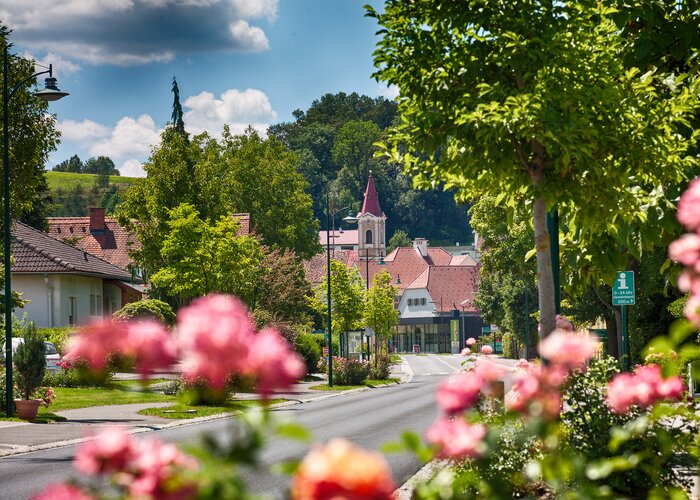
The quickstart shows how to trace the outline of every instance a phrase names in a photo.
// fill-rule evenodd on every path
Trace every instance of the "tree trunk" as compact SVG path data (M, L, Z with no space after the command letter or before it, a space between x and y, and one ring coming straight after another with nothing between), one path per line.
M533 221L537 262L538 296L540 311L540 337L543 338L549 335L555 329L555 302L554 287L549 236L546 225L546 206L544 198L540 197L535 200Z

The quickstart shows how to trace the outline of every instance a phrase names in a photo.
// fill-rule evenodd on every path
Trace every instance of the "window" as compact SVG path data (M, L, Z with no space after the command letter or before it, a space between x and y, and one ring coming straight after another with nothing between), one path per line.
M90 315L93 316L102 315L102 296L100 295L90 294Z
M421 298L420 300L420 304L424 306L427 303L426 298Z
M75 325L77 321L77 298L75 297L69 297L69 324L71 325Z
M93 294L91 294L90 297L90 315L92 316L96 315L96 299L95 301L96 296Z
M410 308L413 304L413 299L410 299L410 298L407 300L407 304Z
M372 244L373 242L373 236L372 231L368 229L365 234L365 243L368 244Z

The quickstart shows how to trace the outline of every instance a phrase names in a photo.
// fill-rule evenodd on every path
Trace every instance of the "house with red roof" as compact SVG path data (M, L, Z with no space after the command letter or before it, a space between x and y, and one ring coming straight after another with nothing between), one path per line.
M16 221L13 232L12 250L13 262L11 268L13 290L22 294L22 298L30 302L23 307L31 320L41 327L52 327L85 324L100 318L109 316L128 302L140 300L144 293L144 287L128 270L22 223Z
M455 353L460 352L467 338L480 336L483 323L480 313L473 304L474 295L478 289L479 263L469 254L454 255L441 247L430 247L426 238L416 238L411 247L399 247L386 255L385 225L386 217L381 209L374 181L370 173L361 211L356 218L358 225L356 230L334 231L338 239L332 240L330 248L332 258L343 262L349 267L355 267L364 281L371 284L377 274L385 271L389 273L397 290L396 306L401 316L390 344L398 352L414 352ZM320 283L325 275L325 252L307 263L307 275L313 283ZM326 246L325 231L320 233L320 242ZM343 240L345 246L333 244Z

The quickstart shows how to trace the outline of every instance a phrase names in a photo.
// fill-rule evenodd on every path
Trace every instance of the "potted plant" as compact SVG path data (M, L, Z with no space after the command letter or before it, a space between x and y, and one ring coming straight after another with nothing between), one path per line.
M45 346L43 338L37 331L34 324L30 323L25 331L22 342L17 348L14 358L14 365L16 372L16 384L22 398L14 400L17 411L17 416L22 419L33 421L36 417L39 405L43 403L43 399L37 399L33 398L36 391L41 385L44 377L46 364L45 355Z

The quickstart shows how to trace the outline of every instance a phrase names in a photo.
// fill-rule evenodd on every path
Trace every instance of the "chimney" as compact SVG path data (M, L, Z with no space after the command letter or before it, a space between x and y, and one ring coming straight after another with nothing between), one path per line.
M106 231L105 218L105 208L99 208L91 207L89 210L89 227L90 233L103 233Z
M423 257L428 257L428 240L423 238L416 238L413 242L413 248Z

